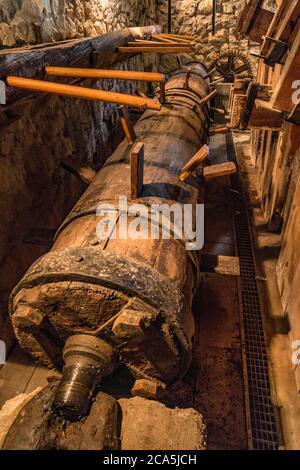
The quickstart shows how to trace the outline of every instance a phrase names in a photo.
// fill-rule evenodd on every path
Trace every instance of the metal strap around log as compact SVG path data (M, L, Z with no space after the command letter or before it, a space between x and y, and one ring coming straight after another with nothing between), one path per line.
M70 280L94 284L122 292L129 297L137 297L157 309L171 315L176 315L183 310L182 296L175 282L169 280L147 265L108 251L103 251L96 247L90 247L68 248L61 251L49 252L33 264L31 268L12 292L11 299L22 289L29 289L41 284L66 281Z
M13 299L21 289L29 289L41 284L69 281L69 280L93 284L117 291L122 292L130 298L136 297L157 310L170 326L178 347L180 362L180 374L185 372L191 359L189 342L180 322L184 310L183 297L175 282L170 281L155 270L145 264L139 263L129 258L105 251L100 250L95 247L79 247L56 252L50 252L35 262L24 277L11 293L10 300L10 311L13 312Z
M201 110L195 110L197 109L193 106L186 105L186 103L180 102L176 102L175 100L169 103L165 103L164 106L165 109L170 109L169 107L175 104L176 106L180 106L190 110L191 111L195 114L202 124L206 122L208 118L203 114ZM194 127L190 121L181 114L180 114L173 112L168 112L163 116L167 115L171 117L173 117L184 120L184 121L195 133L197 137L199 134L199 130ZM143 116L139 121L139 123L145 121L149 119L161 120L163 115L162 116L162 112L159 114L148 114L147 116ZM180 139L184 140L182 137ZM207 130L207 134L208 136L208 132ZM205 128L206 130L206 125Z

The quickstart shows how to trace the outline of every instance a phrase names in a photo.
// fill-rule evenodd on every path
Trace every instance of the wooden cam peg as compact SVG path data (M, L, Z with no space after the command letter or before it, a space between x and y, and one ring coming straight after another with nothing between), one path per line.
M215 112L221 115L225 116L226 113L224 109L212 107L211 108L210 107L211 111Z
M191 68L188 68L186 75L184 86L184 89L188 89L189 87L189 81L191 74Z
M118 111L120 119L121 124L129 144L131 145L135 142L136 138L136 136L133 125L132 124L129 113L127 108L123 106L119 106L121 107L118 107Z
M226 163L213 165L211 166L205 167L203 171L203 175L205 179L211 179L220 177L232 174L234 174L237 172L237 168L234 162L228 162Z
M217 71L216 67L212 69L206 74L208 75L205 75L204 79L206 79L210 77L211 75Z
M144 163L144 143L141 142L136 144L132 150L130 157L130 193L131 199L136 199L140 197L142 191L143 185Z
M231 130L232 129L228 126L223 126L225 127L220 127L213 129L212 128L209 132L210 137L211 136L219 134L225 134Z
M213 90L212 92L200 101L199 105L202 106L204 105L211 100L217 95L217 90Z
M224 82L224 77L220 77L222 78L219 78L214 81L210 83L210 86L213 86L219 83L220 83Z
M60 164L63 168L67 170L73 174L83 182L89 185L93 180L97 173L94 169L85 164L82 163L77 159L70 156L60 162Z
M207 145L203 145L201 149L185 164L181 170L179 177L180 182L184 182L190 175L200 164L202 162L208 157L209 153L209 148Z

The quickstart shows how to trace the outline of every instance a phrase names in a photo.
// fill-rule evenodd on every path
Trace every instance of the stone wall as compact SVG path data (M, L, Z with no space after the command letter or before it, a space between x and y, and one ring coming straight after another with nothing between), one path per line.
M210 66L213 62L220 51L228 49L238 48L247 55L249 51L248 40L237 40L234 34L235 27L246 0L217 0L216 27L215 35L212 34L212 0L173 0L172 23L172 32L175 33L193 35L196 39L196 58L201 61ZM167 17L168 5L168 0L157 0L157 22L167 27L168 21Z
M33 44L38 43L56 41L81 37L92 36L131 26L153 24L155 17L155 0L66 0L0 0L0 47L14 47L29 43Z

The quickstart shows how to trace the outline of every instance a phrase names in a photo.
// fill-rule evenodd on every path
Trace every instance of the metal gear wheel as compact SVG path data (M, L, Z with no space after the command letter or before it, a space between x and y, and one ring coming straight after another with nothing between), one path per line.
M244 53L237 49L230 50L221 51L218 55L213 64L211 68L216 69L214 73L214 79L220 77L224 77L224 82L229 83L233 83L237 77L248 78L253 78L253 71L252 66L250 62Z

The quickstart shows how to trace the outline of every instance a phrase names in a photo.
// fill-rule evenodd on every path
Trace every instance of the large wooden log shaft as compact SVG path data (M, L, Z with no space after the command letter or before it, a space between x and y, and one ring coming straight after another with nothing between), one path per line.
M191 311L193 294L198 282L199 266L199 252L187 252L184 240L171 239L150 239L147 228L141 227L142 238L138 240L114 238L111 231L104 240L97 239L96 228L102 219L96 212L100 204L110 204L110 210L116 212L114 228L118 229L120 225L119 196L127 196L130 204L130 156L132 149L125 139L99 172L58 231L53 249L32 266L11 295L10 309L16 334L22 346L41 362L51 364L55 355L45 351L44 345L45 331L41 334L39 328L43 318L47 317L58 336L57 344L76 333L88 333L96 335L116 346L121 359L137 377L148 377L168 383L173 381L186 371L190 361L194 326L193 316ZM179 204L191 204L194 208L202 199L202 183L196 180L183 183L178 179L181 169L203 145L208 143L208 105L198 104L211 91L203 78L206 72L200 64L194 63L190 66L191 70L188 94L184 93L186 70L179 71L167 82L168 102L159 112L147 110L135 127L138 142L144 142L144 184L141 196L137 201L149 208L152 203ZM137 219L132 213L127 222Z

